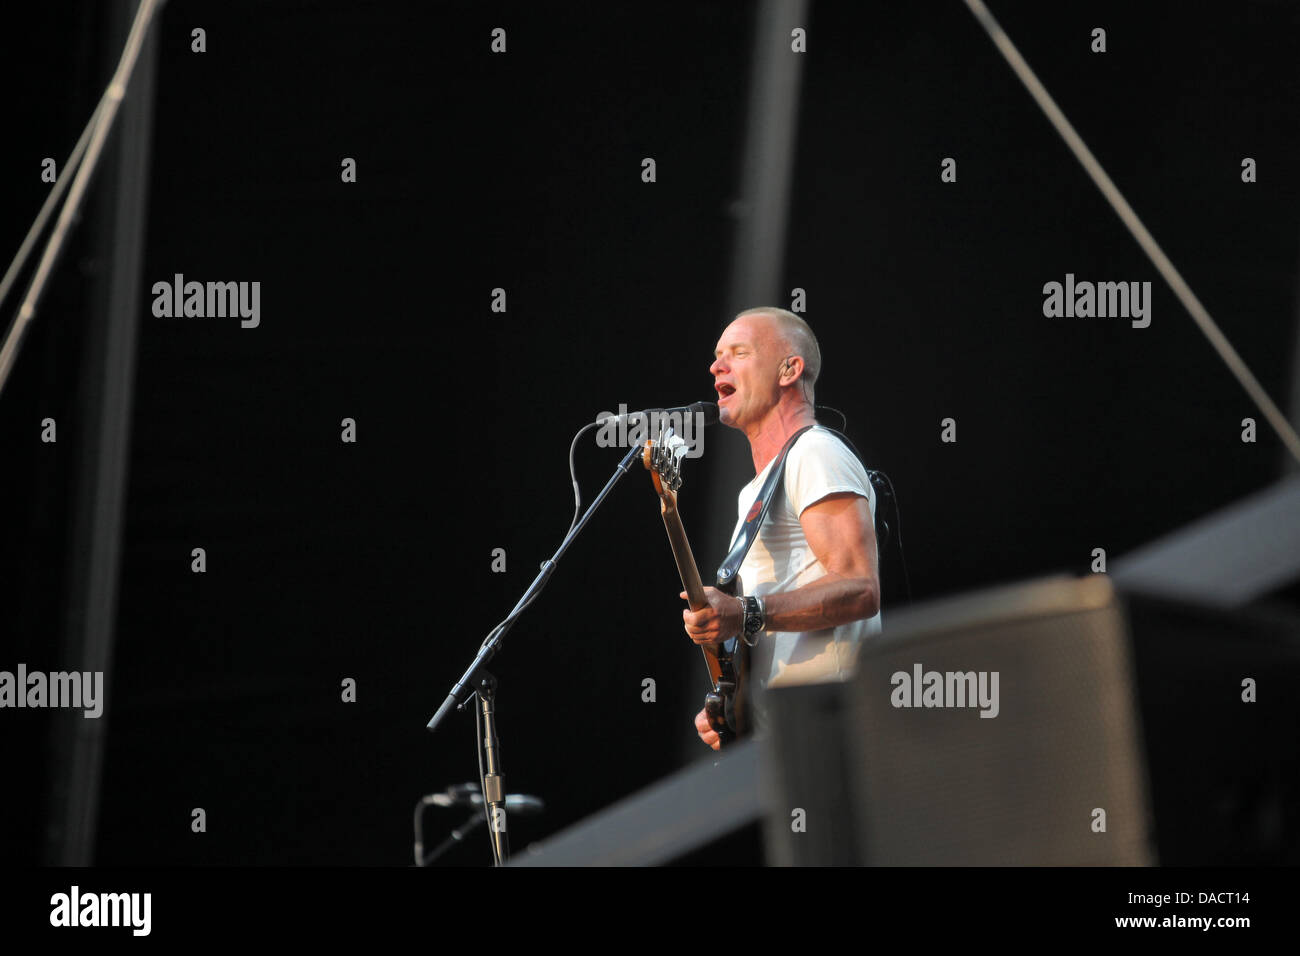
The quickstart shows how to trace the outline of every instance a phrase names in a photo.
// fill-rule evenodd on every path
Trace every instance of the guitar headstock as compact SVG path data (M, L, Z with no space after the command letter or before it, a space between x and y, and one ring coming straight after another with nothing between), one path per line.
M665 509L676 506L676 494L682 483L681 464L690 449L687 442L675 434L672 428L668 427L661 434L658 440L646 441L642 456L643 466L651 472L652 481Z

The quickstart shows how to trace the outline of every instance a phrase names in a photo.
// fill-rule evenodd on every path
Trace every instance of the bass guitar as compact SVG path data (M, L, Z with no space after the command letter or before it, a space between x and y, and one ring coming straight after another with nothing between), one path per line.
M687 442L675 435L670 427L663 432L658 440L646 441L641 462L649 472L661 506L661 514L690 609L697 611L709 606L701 579L678 509L677 493L682 484L681 463L689 449ZM746 733L748 718L745 702L745 692L749 655L749 646L736 636L725 642L700 646L712 688L705 698L705 711L711 726L719 735L723 747ZM718 589L738 597L741 586L737 576Z

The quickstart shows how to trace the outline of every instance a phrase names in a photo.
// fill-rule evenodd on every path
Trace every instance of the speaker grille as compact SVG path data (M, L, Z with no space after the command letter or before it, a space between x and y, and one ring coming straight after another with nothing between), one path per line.
M1145 865L1153 862L1143 756L1123 610L1107 578L1056 578L944 601L892 615L885 632L863 646L853 682L769 692L774 762L768 773L778 798L767 833L772 862L899 865ZM987 706L894 706L907 687L895 674L914 682L917 665L926 673L984 674ZM805 832L792 832L786 806L811 808ZM993 713L992 674L997 673L996 716L981 717L982 709ZM944 704L960 702L944 693Z

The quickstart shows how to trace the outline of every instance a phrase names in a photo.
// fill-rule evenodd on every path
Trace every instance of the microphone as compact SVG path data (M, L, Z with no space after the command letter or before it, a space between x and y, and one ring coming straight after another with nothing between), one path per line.
M695 416L702 416L702 425L709 426L716 424L719 420L719 412L717 404L713 402L697 402L690 405L670 408L652 408L618 414L601 413L601 417L597 417L596 424L601 427L611 424L626 423L629 419L661 415L677 414Z
M445 792L424 796L421 800L422 804L443 807L452 807L461 806L479 808L483 807L483 798L479 784L466 783L449 787ZM505 799L505 808L508 813L528 815L543 812L545 808L544 800L536 796L521 794L508 794Z
M711 426L719 422L719 409L716 402L698 402L693 404L686 409L687 413L693 415L697 414L702 415L702 423L706 426Z

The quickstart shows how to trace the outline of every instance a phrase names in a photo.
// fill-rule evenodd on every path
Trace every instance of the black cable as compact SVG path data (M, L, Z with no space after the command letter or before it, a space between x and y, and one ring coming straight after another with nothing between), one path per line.
M575 457L576 444L583 433L592 428L598 427L599 422L592 422L579 429L575 434L571 442L569 452L569 463L571 483L573 487L575 499L575 505L573 517L564 537L565 540L573 530L580 516L581 506L581 497L579 483L576 476ZM517 617L533 603L540 593L540 589L492 630L482 644L486 644L499 631L510 626Z
M569 453L569 463L571 482L574 490L575 500L574 514L568 532L572 531L578 520L580 512L581 502L579 486L576 476L575 461L575 450L577 441L586 430L596 427L597 422L592 422L580 429L575 434L571 442Z
M874 484L876 475L884 479L889 489L888 497L891 504L894 519L893 534L897 541L897 546L907 603L912 603L910 583L903 547L901 528L901 513L898 507L896 492L888 475L882 471L872 469L867 472Z
M847 430L847 416L840 410L832 407L819 405L820 406L815 406L815 411L820 410L824 410L833 412L840 417L842 423L841 426L841 432Z

